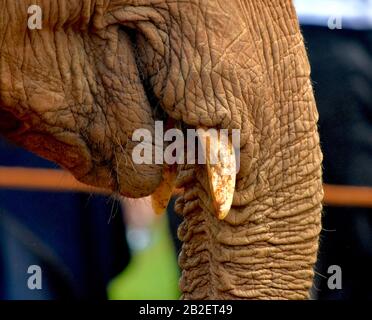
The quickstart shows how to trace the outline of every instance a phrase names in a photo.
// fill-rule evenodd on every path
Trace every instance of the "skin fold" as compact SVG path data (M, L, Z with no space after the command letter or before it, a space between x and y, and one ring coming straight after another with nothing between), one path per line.
M145 128L153 132L155 120L168 118L181 123L184 128L207 128L240 129L240 170L237 177L231 211L223 221L214 215L206 165L179 165L176 186L186 190L176 204L176 211L185 217L178 234L184 245L178 261L183 270L180 285L183 299L299 299L308 298L318 246L322 198L321 171L322 158L317 130L318 117L310 79L310 68L293 5L290 0L173 1L169 0L116 0L36 1L43 9L43 30L27 30L27 7L35 2L30 0L0 0L0 52L0 132L9 139L40 155L59 163L83 182L105 188L130 197L142 197L152 194L162 182L162 165L136 165L130 157L135 144L130 140L134 129Z

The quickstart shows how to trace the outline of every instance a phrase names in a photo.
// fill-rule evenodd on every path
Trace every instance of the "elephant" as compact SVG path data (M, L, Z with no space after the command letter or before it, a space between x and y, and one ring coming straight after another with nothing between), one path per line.
M323 191L321 166L322 158L317 127L318 115L314 98L307 55L294 7L291 0L233 0L229 1L185 0L37 0L0 0L2 14L0 18L1 52L0 75L0 133L11 141L66 168L80 181L127 197L138 198L153 194L163 182L167 166L160 163L136 164L130 156L138 143L131 138L136 129L143 128L153 133L155 120L176 124L183 130L205 128L239 130L240 169L233 178L233 190L226 190L231 198L226 215L221 219L215 215L214 198L216 190L211 185L209 164L177 164L175 187L184 190L176 203L176 210L184 219L177 233L183 244L178 260L183 273L179 283L182 299L309 299L320 234ZM36 3L41 7L42 28L30 29L28 8Z

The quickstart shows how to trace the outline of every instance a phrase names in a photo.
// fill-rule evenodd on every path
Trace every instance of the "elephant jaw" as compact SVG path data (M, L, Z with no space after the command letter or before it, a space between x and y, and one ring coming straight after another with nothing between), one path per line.
M207 173L209 189L208 191L211 199L214 213L219 220L225 219L229 212L232 204L235 188L237 168L236 167L236 156L232 142L228 139L223 139L220 137L213 137L208 130L200 127L197 131L198 137L205 159L205 168ZM155 191L151 196L153 209L158 215L164 212L176 187L177 175L177 167L174 165L171 166L165 165L163 169L163 180Z
M85 140L79 130L71 131L49 126L36 117L33 113L21 112L0 102L0 136L11 142L32 152L39 156L56 163L73 174L77 180L86 184L106 190L114 194L134 198L141 198L149 195L154 191L161 181L162 166L150 165L137 166L130 162L130 154L134 144L127 143L125 147L118 143L112 147L118 149L113 153L112 160L106 162L95 153L93 140Z
M57 136L46 131L39 131L28 124L18 116L4 108L0 108L0 134L48 159L56 162L69 170L80 180L85 183L113 190L121 189L115 183L110 174L105 168L96 166L92 163L90 151L78 134L62 135ZM209 182L209 193L215 215L220 220L224 219L229 213L234 195L236 175L236 166L234 149L230 140L212 138L209 131L201 127L197 131L201 147L205 157L205 168ZM152 204L155 212L159 214L165 210L174 191L178 174L178 169L176 165L171 166L164 164L162 171L162 178L152 194ZM167 127L173 127L176 121L168 117ZM216 161L210 158L212 154L218 155ZM128 196L144 196L149 193L136 195L131 194Z

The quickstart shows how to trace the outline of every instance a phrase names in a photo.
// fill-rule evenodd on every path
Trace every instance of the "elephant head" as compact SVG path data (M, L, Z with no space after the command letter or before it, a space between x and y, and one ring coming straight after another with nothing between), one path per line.
M105 188L129 197L141 197L154 193L161 186L166 168L161 164L136 164L130 155L137 144L131 137L136 129L144 128L153 133L155 120L177 123L183 128L240 129L240 169L234 180L235 189L229 213L224 220L216 218L212 201L215 197L208 165L189 164L178 166L176 186L184 188L184 195L177 201L176 210L185 217L178 234L184 245L178 261L183 270L180 285L184 299L226 299L231 298L286 299L307 298L312 279L318 244L322 195L321 174L321 154L317 129L317 115L310 78L310 69L293 5L290 0L199 1L155 0L37 0L0 0L2 14L0 18L1 55L0 70L0 132L9 139L38 154L54 161L71 171L82 182ZM30 30L28 26L28 7L36 3L42 10L42 29Z

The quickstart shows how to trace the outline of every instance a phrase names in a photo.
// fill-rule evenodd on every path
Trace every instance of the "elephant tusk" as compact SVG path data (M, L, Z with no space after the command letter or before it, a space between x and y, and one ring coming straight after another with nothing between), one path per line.
M175 184L177 177L177 166L165 166L163 172L163 180L152 195L151 194L151 199L152 207L156 214L160 215L165 211L175 189Z
M235 189L236 177L236 166L235 151L232 142L228 136L224 137L220 134L219 136L211 134L211 131L199 127L198 132L199 142L202 148L204 154L208 177L210 192L216 217L221 220L225 219L229 212L233 201L233 197Z

